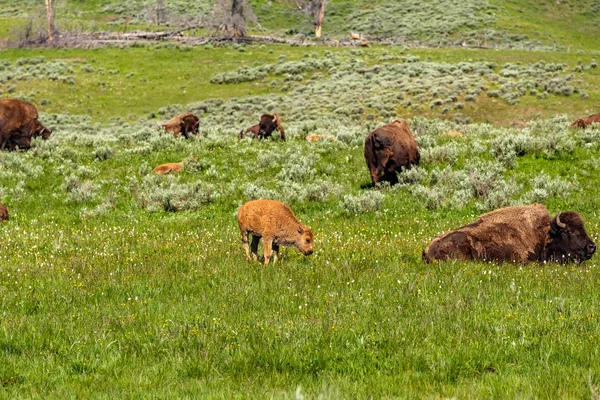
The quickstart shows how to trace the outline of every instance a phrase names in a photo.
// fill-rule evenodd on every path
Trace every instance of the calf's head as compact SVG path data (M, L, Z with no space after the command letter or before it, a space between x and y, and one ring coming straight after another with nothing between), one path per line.
M586 232L584 226L583 221L577 212L565 212L557 214L552 220L549 233L550 239L546 249L546 260L550 260L562 263L573 261L582 262L591 258L596 250L596 246Z
M314 236L312 232L309 227L302 225L298 225L298 236L295 244L298 250L305 255L311 255L313 252Z

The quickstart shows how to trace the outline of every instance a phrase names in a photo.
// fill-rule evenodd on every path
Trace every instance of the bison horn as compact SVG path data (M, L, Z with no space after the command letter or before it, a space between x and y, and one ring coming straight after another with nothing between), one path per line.
M560 212L559 212L556 217L556 223L558 227L562 229L566 228L566 224L560 221Z
M298 232L299 234L303 234L304 232L304 231L301 226L298 226Z

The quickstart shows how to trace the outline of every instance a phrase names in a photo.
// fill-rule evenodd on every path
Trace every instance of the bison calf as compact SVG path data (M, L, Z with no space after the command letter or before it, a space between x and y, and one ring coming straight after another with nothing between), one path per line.
M264 257L264 264L268 265L272 252L274 253L273 262L277 261L280 245L287 246L294 246L305 255L310 255L313 251L314 236L310 228L302 224L297 220L292 211L288 206L280 202L272 200L254 200L246 203L239 208L237 217L243 245L246 255L250 260L250 251L248 243L249 235L252 235L251 249L252 253L252 258L256 260L259 241L263 237Z
M171 173L178 173L182 171L184 167L184 161L177 163L167 163L159 165L153 169L153 172L157 174L163 175Z
M461 260L474 260L523 263L552 261L560 263L565 263L573 261L582 262L592 257L597 247L586 233L581 217L575 212L564 212L551 217L547 209L541 203L523 206L507 207L480 216L478 221L442 235L433 240L423 251L423 260L427 263L435 259L440 260L454 259Z
M383 126L373 131L367 136L364 146L364 154L367 165L370 171L373 186L376 186L379 181L387 181L392 185L398 183L397 172L401 172L402 168L409 169L411 166L419 164L420 156L419 149L410 129L406 121L402 119L398 119L393 122Z
M9 216L7 208L4 205L0 204L0 222L9 220Z

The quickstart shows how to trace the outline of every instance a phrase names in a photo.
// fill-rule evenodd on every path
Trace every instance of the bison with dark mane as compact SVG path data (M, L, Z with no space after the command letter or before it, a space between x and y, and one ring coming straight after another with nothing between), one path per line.
M280 132L281 138L285 142L285 130L282 125L279 115L275 113L276 114L264 114L260 116L259 124L254 125L240 132L239 137L241 139L243 139L246 133L253 133L253 139L261 139L271 137L273 132L276 131Z
M175 136L178 136L180 134L187 139L191 133L198 134L199 130L199 118L192 113L184 113L175 116L165 123L161 125L167 133L171 133Z
M591 258L596 249L596 245L586 233L582 219L577 212L558 213L555 217L551 217L546 207L540 204L509 207L496 210L481 216L478 221L442 235L433 240L425 249L422 256L424 262L428 263L434 260L446 260L450 259L524 263L553 261L559 263L582 262Z
M575 120L571 125L573 127L585 128L590 125L594 123L596 123L600 124L600 113L585 117L587 118L584 118Z
M31 139L40 136L46 141L50 136L51 131L42 125L38 120L39 116L36 107L29 103L19 99L2 99L0 102L0 149L4 149L8 147L11 151L18 147L24 149L30 148Z
M398 183L397 172L401 172L402 169L409 169L414 165L419 165L420 155L418 146L407 123L404 119L398 119L393 122L383 126L371 132L366 138L364 148L364 154L367 165L369 169L373 185L374 187L381 181L386 181L393 185Z

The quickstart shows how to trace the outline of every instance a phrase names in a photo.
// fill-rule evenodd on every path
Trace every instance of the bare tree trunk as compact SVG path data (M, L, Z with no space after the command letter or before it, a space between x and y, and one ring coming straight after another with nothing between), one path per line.
M236 37L241 37L245 36L245 28L244 9L244 5L242 0L232 0L231 14L232 18L232 22L233 36Z
M48 38L49 42L53 42L54 38L54 17L53 0L45 0L47 18L48 34Z
M313 7L313 11L315 31L315 37L320 39L322 32L322 27L324 16L325 10L326 0L314 0Z

